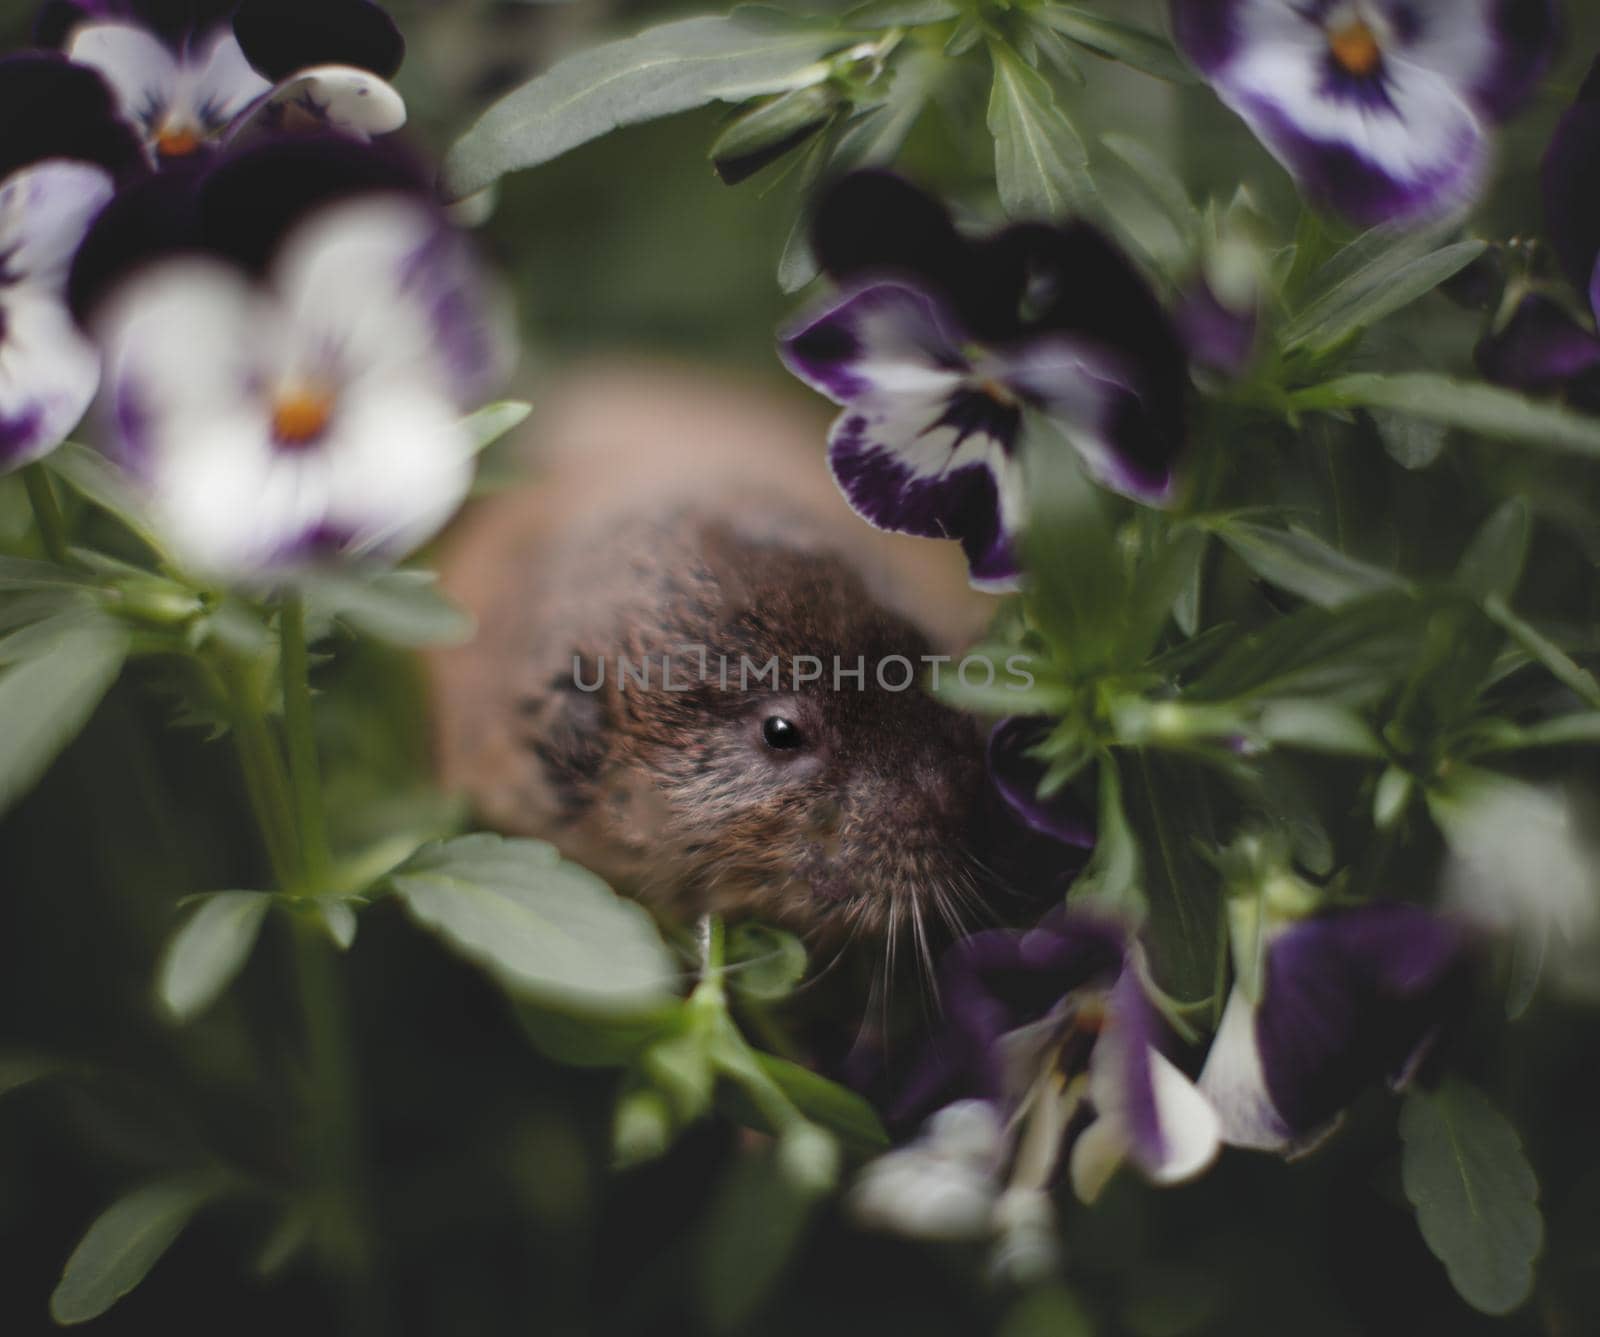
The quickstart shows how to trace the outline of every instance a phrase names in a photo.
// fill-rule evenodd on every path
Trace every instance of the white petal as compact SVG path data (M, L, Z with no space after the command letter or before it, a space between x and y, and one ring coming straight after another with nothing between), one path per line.
M220 130L254 102L269 92L273 86L249 64L231 28L223 27L216 32L204 46L190 51L183 62L179 81L181 105L176 109L187 123L211 133Z
M1086 1092L1087 1083L1080 1077L1067 1082L1053 1063L1040 1073L1026 1100L1013 1118L1013 1127L1017 1129L1017 1149L1010 1177L1012 1187L1042 1190L1050 1184L1059 1161L1066 1131Z
M1199 1090L1219 1116L1221 1140L1231 1145L1277 1151L1286 1149L1291 1143L1290 1131L1273 1104L1265 1083L1256 1037L1254 1011L1238 988L1233 988L1199 1080Z
M54 293L63 291L71 262L90 224L113 196L112 178L101 168L84 163L50 159L19 170L0 183L0 272L11 280Z
M93 346L81 335L58 296L22 287L7 292L0 288L0 471L7 471L40 458L66 438L82 418L94 396L99 380L99 358Z
M364 140L393 132L405 125L407 114L403 98L390 84L368 71L349 66L329 65L302 70L277 85L243 114L234 137L329 128Z
M919 1139L868 1164L859 1176L849 1196L849 1206L858 1219L871 1226L929 1239L952 1240L976 1238L988 1233L999 1190L995 1177L1002 1148L1001 1132L993 1111L985 1102L963 1100L932 1115Z
M1411 0L1422 12L1416 36L1405 46L1405 57L1445 77L1459 89L1476 88L1492 71L1499 53L1492 10L1499 0Z
M1154 1183L1165 1184L1180 1182L1199 1174L1209 1166L1218 1153L1221 1137L1221 1122L1216 1110L1190 1079L1162 1055L1151 1051L1151 1072L1159 1121L1166 1146L1166 1154L1160 1165L1141 1166Z
M426 385L373 385L346 388L344 399L336 410L337 431L324 448L329 464L328 528L352 536L351 556L402 557L433 536L463 502L472 483L473 444L461 424L453 402Z
M1096 1201L1121 1164L1129 1149L1124 1130L1116 1121L1101 1116L1082 1131L1074 1142L1069 1161L1069 1171L1075 1194L1082 1203L1091 1204Z
M111 20L81 24L74 30L65 52L70 60L97 70L113 91L124 117L149 137L158 128L180 95L180 67L177 57L161 40L135 23Z

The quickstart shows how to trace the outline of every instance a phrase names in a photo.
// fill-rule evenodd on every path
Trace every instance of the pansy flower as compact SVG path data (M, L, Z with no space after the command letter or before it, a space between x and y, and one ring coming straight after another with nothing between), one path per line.
M1443 215L1475 198L1489 165L1489 125L1510 116L1543 73L1552 53L1559 20L1554 0L1171 0L1176 41L1217 92L1317 201L1362 224Z
M1593 174L1600 169L1600 64L1598 60L1556 129L1541 169L1546 231L1562 271L1580 295L1590 318L1580 322L1553 293L1533 291L1521 298L1510 319L1480 342L1475 355L1480 370L1490 380L1535 394L1562 394L1580 407L1600 412L1600 338L1595 335L1593 320L1600 317L1600 193L1593 188Z
M72 60L97 70L114 90L124 118L141 133L152 161L160 166L183 161L227 139L249 131L329 128L363 138L390 132L405 122L404 104L387 82L403 56L403 42L388 15L366 0L54 0L40 13L39 38L61 46Z
M1064 1159L1077 1196L1092 1202L1121 1163L1131 1161L1152 1183L1169 1184L1191 1178L1207 1167L1218 1149L1218 1117L1190 1080L1162 1052L1163 1025L1143 983L1138 949L1118 926L1090 918L1062 915L1023 934L1000 930L978 933L950 949L940 979L947 1024L903 1102L910 1110L954 1098L989 1101L1007 1131L1008 1145L1000 1159L1008 1190L1039 1191L1052 1183Z
M1114 246L1088 225L1017 225L984 239L965 239L939 204L891 174L864 172L845 177L822 197L813 222L813 249L840 291L781 335L780 355L797 376L844 407L829 436L829 461L835 478L855 511L879 529L961 541L976 587L1010 589L1018 578L1017 538L1025 519L1018 448L1025 411L1053 418L1098 480L1124 494L1157 504L1168 498L1184 433L1186 368L1177 336L1150 291Z
M459 238L428 203L413 194L361 192L297 214L260 268L202 251L166 253L120 277L93 308L91 324L106 359L106 406L114 453L146 498L153 524L180 562L200 574L242 583L273 583L318 560L397 560L431 536L463 500L471 477L471 444L459 421L501 362L486 291ZM283 164L276 149L229 163L222 197L249 182L270 195ZM195 216L218 207L211 181L195 190Z
M1013 816L1029 830L1057 842L1080 849L1091 849L1095 843L1094 817L1069 789L1062 786L1046 798L1039 795L1049 767L1033 753L1053 729L1054 720L1040 716L1016 716L1001 720L992 730L987 744L987 763L992 785Z
M1223 1139L1231 1145L1288 1153L1315 1143L1335 1126L1344 1109L1363 1091L1385 1080L1397 1088L1406 1082L1460 1001L1466 963L1467 932L1460 922L1408 904L1384 904L1329 912L1263 927L1259 990L1236 981L1198 1083L1221 1117Z
M0 60L0 122L9 128L0 152L0 471L9 471L37 459L60 443L83 417L99 382L99 356L73 323L66 304L67 279L75 251L93 220L112 197L115 179L137 162L138 148L113 117L107 92L97 77L51 56L25 55Z

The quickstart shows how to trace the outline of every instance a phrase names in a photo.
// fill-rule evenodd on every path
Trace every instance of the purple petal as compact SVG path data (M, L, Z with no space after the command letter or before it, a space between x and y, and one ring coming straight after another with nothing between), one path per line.
M345 65L365 69L389 81L404 62L405 42L397 26L383 9L367 0L243 0L234 17L234 31L252 65L273 81L280 81L301 70L319 65Z
M1549 68L1561 37L1561 12L1557 0L1493 0L1491 18L1494 58L1472 86L1480 106L1495 120L1505 120L1523 103Z
M1039 798L1038 789L1048 767L1028 754L1028 750L1043 740L1053 723L1046 717L1011 717L995 725L988 742L988 769L995 787L1012 812L1031 830L1078 848L1091 849L1095 842L1095 825L1091 812L1065 787L1047 799Z
M780 335L780 355L794 374L839 404L852 404L869 396L879 403L918 394L932 402L942 397L969 366L960 349L965 337L936 296L901 282L878 282L841 292L820 309Z
M1488 381L1533 393L1563 391L1569 383L1600 369L1600 337L1577 324L1560 304L1545 296L1535 294L1525 297L1504 329L1485 338L1475 349L1476 365Z
M198 162L186 170L171 170L139 180L124 188L100 214L76 252L68 285L68 303L80 324L88 325L96 308L122 280L141 267L186 251L202 249L196 210L196 194L200 180Z
M174 49L180 48L192 37L203 34L226 23L238 0L47 0L40 10L35 23L35 39L41 46L63 46L74 28L87 21L122 20L135 22L152 32Z
M1179 297L1173 318L1193 364L1230 379L1237 379L1249 368L1256 350L1260 322L1258 310L1239 311L1222 302L1203 278L1194 281Z
M1578 97L1559 123L1543 160L1542 175L1546 230L1563 269L1575 288L1587 291L1600 251L1600 183L1596 179L1596 164L1600 162L1600 60L1596 60L1579 92Z
M1240 12L1247 0L1171 0L1170 15L1175 45L1208 78L1222 69L1234 58L1243 37Z
M1466 939L1461 925L1413 906L1384 904L1304 920L1281 931L1269 944L1262 1002L1256 1011L1255 1030L1265 1082L1273 1106L1296 1137L1306 1137L1330 1121L1366 1087L1400 1076L1435 1035L1457 1001Z

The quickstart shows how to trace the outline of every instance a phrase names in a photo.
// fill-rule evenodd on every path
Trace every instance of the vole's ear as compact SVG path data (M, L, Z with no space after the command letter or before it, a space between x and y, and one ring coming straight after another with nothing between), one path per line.
M607 708L604 676L608 668L603 657L575 654L567 660L570 669L524 692L517 700L516 729L520 745L537 760L544 780L563 817L570 819L581 815L595 801L597 781L603 769L606 755Z

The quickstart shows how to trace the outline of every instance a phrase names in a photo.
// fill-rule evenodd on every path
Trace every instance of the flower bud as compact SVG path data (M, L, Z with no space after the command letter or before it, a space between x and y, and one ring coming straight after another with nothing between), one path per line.
M725 184L736 185L805 142L831 119L844 100L841 92L830 83L824 82L786 92L756 106L733 121L714 142L710 154L715 170Z

